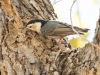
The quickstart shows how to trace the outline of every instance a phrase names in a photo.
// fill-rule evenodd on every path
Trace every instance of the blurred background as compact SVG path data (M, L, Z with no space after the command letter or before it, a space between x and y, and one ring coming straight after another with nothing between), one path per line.
M73 25L76 26L83 28L89 28L90 30L88 33L83 36L87 39L91 42L93 40L96 24L96 23L99 17L100 11L99 12L100 8L100 0L77 0L74 5L72 9L72 17ZM73 0L51 0L51 2L55 10L56 15L57 13L58 19L57 19L58 21L67 22L65 23L71 24L70 19L70 9L73 2ZM85 40L81 38L77 35L78 36L74 35L73 36L69 36L68 39L69 39L71 44L74 48L83 47L84 47L84 46L86 42Z

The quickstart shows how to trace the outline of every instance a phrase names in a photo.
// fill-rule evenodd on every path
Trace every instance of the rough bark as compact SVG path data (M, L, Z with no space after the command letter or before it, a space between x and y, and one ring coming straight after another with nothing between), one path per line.
M91 42L97 46L98 47L95 47L89 43L85 45L85 47L80 49L76 49L73 51L64 53L64 52L61 53L56 60L56 64L57 70L58 71L60 75L100 75L100 17L96 24L95 35L93 39L93 42ZM58 62L60 63L57 63Z
M51 4L49 0L6 0L0 0L0 75L99 75L100 73L100 55L100 50L99 50L91 45L89 44L88 44L82 49L77 49L73 50L71 49L69 44L67 43L62 44L59 48L55 40L52 39L41 35L33 31L28 31L25 29L20 29L20 27L24 26L29 20L34 19L38 19L36 18L50 20L50 19L54 19L57 17ZM99 39L100 41L99 33L100 19L99 22L97 24L96 33L94 38L93 43L98 45L99 47Z

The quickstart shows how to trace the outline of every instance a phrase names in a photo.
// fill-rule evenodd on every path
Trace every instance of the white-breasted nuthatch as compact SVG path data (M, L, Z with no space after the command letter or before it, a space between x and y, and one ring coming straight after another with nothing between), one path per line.
M71 25L67 24L68 23L63 23L58 21L54 21L46 20L48 21L44 20L37 19L33 20L32 20L28 22L26 28L30 30L33 30L39 33L41 33L45 36L49 36L54 37L60 39L59 43L60 42L61 44L61 40L66 36L76 34L72 29ZM90 29L85 29L74 26L73 26L75 30L81 34L83 34L83 33L88 31Z

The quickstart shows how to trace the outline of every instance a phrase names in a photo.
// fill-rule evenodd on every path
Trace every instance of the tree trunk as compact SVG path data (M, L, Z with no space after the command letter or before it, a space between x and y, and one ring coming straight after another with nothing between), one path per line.
M55 40L43 36L33 31L28 31L24 29L20 29L20 27L23 27L29 20L34 19L44 19L48 20L57 18L56 13L55 15L54 10L49 0L6 0L0 0L0 75L100 75L100 50L93 46L89 44L87 44L84 48L80 49L71 50L71 49L68 43L66 44L62 44L61 47L58 46ZM99 41L100 39L99 34L100 24L100 20L99 19L97 26L93 43L99 46ZM66 46L67 44L67 48Z

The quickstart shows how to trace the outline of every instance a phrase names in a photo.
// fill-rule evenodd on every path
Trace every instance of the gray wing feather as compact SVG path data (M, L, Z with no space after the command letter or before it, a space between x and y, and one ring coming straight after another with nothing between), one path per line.
M69 25L69 24L56 21L50 21L46 23L47 24L43 26L41 30L41 32L45 35L55 36L64 35L69 35L76 34L72 29L71 25ZM85 29L74 26L73 26L75 30L79 32L81 34L88 31L90 29Z

